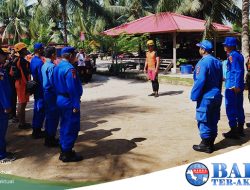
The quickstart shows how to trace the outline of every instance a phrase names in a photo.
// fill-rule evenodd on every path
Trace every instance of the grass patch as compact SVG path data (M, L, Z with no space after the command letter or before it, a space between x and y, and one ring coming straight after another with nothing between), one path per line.
M2 188L7 190L8 189L12 190L13 189L38 189L36 190L44 189L59 190L69 188L83 187L84 186L95 185L104 182L82 182L66 181L68 182L62 181L42 180L38 179L34 179L22 177L11 175L1 174L0 176L0 180L11 180L15 183L11 184L1 184Z
M191 85L193 85L193 79L189 78L172 77L168 76L159 76L159 81L162 83L167 83L175 85L193 86Z

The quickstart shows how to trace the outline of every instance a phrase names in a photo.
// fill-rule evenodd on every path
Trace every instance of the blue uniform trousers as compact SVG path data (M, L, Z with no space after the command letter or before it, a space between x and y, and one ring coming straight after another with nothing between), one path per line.
M8 126L8 114L4 113L4 110L0 104L0 159L2 159L6 157L6 143L5 138Z
M217 135L218 126L217 125L220 118L220 108L222 100L223 99L213 99L203 98L202 100L198 101L197 102L196 115L196 119L198 123L198 127L200 132L200 137L203 139L211 138L215 138Z
M67 151L71 151L78 136L78 132L80 131L80 112L74 113L73 112L72 108L61 108L60 111L61 120L60 125L60 143L62 150L62 151L66 152Z
M244 124L245 122L245 118L243 104L243 91L240 92L236 94L235 92L229 89L226 89L225 92L225 98L226 112L229 122L229 126L232 127L237 127L237 124Z
M59 122L59 110L56 103L57 98L55 94L54 93L46 92L44 93L45 109L45 119L46 117L45 126L45 131L47 135L51 137L55 137L56 135L57 129Z
M44 105L43 99L35 99L34 104L33 117L32 126L34 129L38 129L43 127L43 123L45 118L45 114Z

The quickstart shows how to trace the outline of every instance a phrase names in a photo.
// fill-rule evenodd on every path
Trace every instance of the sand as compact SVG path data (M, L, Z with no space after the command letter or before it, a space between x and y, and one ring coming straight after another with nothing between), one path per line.
M31 130L19 130L15 124L10 124L7 140L8 142L8 150L15 152L18 159L14 162L10 164L0 164L1 170L13 175L37 179L55 180L62 181L108 181L140 175L188 163L227 152L249 144L250 133L250 129L246 129L247 136L240 140L224 140L221 134L229 130L224 105L222 105L221 118L219 125L218 136L216 140L216 150L213 154L199 153L192 150L192 145L200 142L195 117L195 103L190 101L189 98L191 87L185 86L177 86L166 84L160 84L160 97L156 98L146 96L152 92L150 82L143 82L131 80L123 80L112 77L107 77L95 75L92 82L84 86L84 94L82 98L81 113L81 130L75 146L75 150L84 156L84 160L78 163L63 163L58 160L59 154L59 148L46 148L43 144L43 140L33 140L31 137ZM247 92L245 92L245 110L248 121L250 108L247 96ZM27 107L27 120L31 121L32 113L32 100Z

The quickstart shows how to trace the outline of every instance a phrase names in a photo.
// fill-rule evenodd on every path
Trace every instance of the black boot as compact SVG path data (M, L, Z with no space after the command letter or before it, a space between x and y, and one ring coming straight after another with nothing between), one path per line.
M244 129L244 124L238 124L238 132L240 136L240 137L244 137L245 136Z
M46 134L45 139L44 145L47 147L59 147L59 139L57 139L54 137L52 137L47 135Z
M39 128L33 128L32 137L35 139L40 139L45 137L45 132L43 131Z
M83 157L79 155L76 154L75 151L70 150L72 151L62 152L60 153L59 160L61 160L63 162L78 162L83 160Z
M196 151L200 152L211 153L214 151L214 144L215 138L209 138L205 139L202 139L201 143L198 145L193 145L193 149Z
M0 158L0 163L8 163L16 160L16 158L13 153L9 152L5 153L7 154L5 158L1 159Z
M232 127L230 131L226 133L221 134L226 138L233 139L239 139L240 137L238 132L238 128L236 127Z

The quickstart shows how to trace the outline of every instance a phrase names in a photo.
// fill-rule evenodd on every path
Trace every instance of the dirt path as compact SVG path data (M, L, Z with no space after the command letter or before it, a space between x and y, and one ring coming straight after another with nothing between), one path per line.
M41 179L67 181L106 181L134 176L172 167L230 151L250 143L248 140L250 137L250 130L246 129L247 137L239 141L231 141L223 140L221 133L228 130L227 121L225 114L224 104L222 105L221 120L219 124L219 134L216 140L217 146L219 150L210 155L194 152L192 148L193 143L199 143L199 138L194 115L195 104L190 101L189 98L191 87L181 86L176 86L164 84L160 85L160 97L156 98L147 96L151 91L150 83L142 83L137 81L127 80L122 80L110 77L94 76L94 81L84 86L84 96L82 97L81 116L81 131L78 138L75 149L82 154L85 158L82 162L76 163L65 164L58 161L59 153L59 149L50 149L43 147L43 140L33 140L31 137L31 130L25 131L18 130L16 125L11 125L8 134L8 149L15 152L18 158L13 164L1 165L1 169L11 174L30 178ZM27 108L28 119L31 120L32 112L32 101ZM245 99L245 104L246 116L250 117L249 113L250 107L247 99Z

